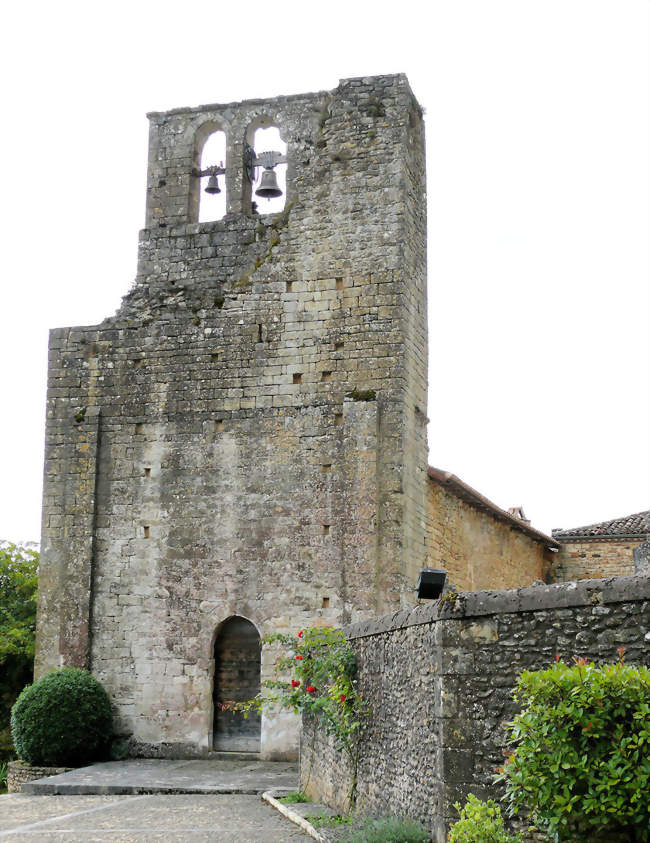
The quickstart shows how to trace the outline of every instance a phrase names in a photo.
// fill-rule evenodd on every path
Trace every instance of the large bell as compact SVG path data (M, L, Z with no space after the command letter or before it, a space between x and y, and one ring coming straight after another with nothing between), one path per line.
M273 169L264 169L262 175L259 187L256 189L255 194L264 198L271 198L281 196L282 192L278 185L276 175Z
M208 183L204 191L209 194L217 194L221 192L219 187L217 175L212 174L209 178Z

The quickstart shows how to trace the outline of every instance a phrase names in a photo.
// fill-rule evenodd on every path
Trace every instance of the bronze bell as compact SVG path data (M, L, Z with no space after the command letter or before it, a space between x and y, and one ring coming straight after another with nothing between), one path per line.
M281 196L282 192L278 185L276 175L273 169L264 169L262 175L259 187L256 189L255 194L265 198L271 198Z
M217 194L221 192L219 187L217 175L213 174L209 178L208 183L204 191L209 194Z

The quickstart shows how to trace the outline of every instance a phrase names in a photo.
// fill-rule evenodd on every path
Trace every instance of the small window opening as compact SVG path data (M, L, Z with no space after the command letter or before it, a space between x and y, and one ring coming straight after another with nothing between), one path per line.
M135 368L139 368L141 367L143 363L143 359L141 358L137 359L134 359L133 363L134 367Z
M292 281L287 281L286 284L286 292L291 292L293 283Z
M343 290L343 278L341 277L337 277L335 283L336 290Z
M218 419L215 423L215 431L218 432L222 432L223 430L223 421Z
M254 175L255 180L252 189L251 199L260 214L272 214L280 212L284 209L286 198L286 186L287 164L277 164L273 169L279 189L283 192L281 196L267 198L256 195L255 191L259 188L264 171L264 167L256 167ZM286 143L282 140L278 127L269 126L256 129L251 144L256 154L273 151L279 152L284 156L287 150Z
M330 604L330 598L328 597L323 597L322 600L322 608L328 608Z
M151 469L147 467L147 468L144 469L144 476L146 477L150 477L151 475Z
M335 425L339 426L343 425L343 414L341 413L337 413L334 415L334 419Z
M143 433L143 423L136 423L135 428L135 434L139 434Z
M263 337L262 324L258 324L258 342L261 343L263 342Z
M344 347L344 342L340 341L334 343L334 350L342 350Z
M326 473L331 472L332 466L331 464L322 464L321 469L322 467L322 471Z
M150 538L150 528L149 526L145 526L143 527L144 537L146 539Z
M323 535L329 535L330 531L330 525L328 524L324 524L323 527Z
M216 175L216 182L221 192L215 193L206 193L206 187L214 185L214 180L210 183L210 176L203 176L200 180L199 215L199 222L206 222L219 220L225 216L226 210L226 192L225 175ZM216 131L208 136L203 146L201 154L200 169L204 171L211 166L224 166L226 159L226 136L224 131Z
M332 380L332 371L323 371L321 374L321 380L325 382L328 382Z
M302 382L302 373L294 373L293 376L293 384L301 384Z

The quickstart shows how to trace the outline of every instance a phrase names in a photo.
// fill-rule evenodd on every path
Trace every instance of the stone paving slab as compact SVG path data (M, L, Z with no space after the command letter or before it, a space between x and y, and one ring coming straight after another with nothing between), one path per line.
M222 759L192 760L144 759L127 759L129 760L100 763L24 784L22 788L23 793L59 795L111 795L165 793L260 794L271 788L283 788L294 789L298 788L298 766L291 762L274 762L254 760L228 760Z
M118 841L122 843L147 843L151 841L163 841L193 843L266 843L296 843L309 841L309 837L261 800L260 796L237 794L194 794L119 796L42 796L20 793L0 796L0 840L51 843L76 843L92 841Z

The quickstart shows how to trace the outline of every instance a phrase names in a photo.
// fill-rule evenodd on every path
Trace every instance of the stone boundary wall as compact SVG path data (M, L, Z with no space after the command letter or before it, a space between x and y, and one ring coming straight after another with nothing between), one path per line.
M371 706L372 714L361 750L358 772L358 809L362 812L411 816L427 824L436 843L444 843L449 826L457 817L454 802L463 802L470 791L480 798L500 798L503 791L492 783L495 770L503 764L506 724L518 710L510 694L521 671L547 667L559 653L566 662L576 655L602 662L615 662L619 645L625 646L627 663L648 664L650 649L650 577L639 576L574 582L501 591L470 592L351 626L344 629L357 654L360 692ZM301 785L310 798L344 810L351 772L325 735L317 731L305 719L301 747Z
M20 760L9 762L7 768L7 787L8 793L17 793L22 791L22 785L32 781L47 777L58 775L69 771L74 768L66 767L51 767L31 766L24 762Z

